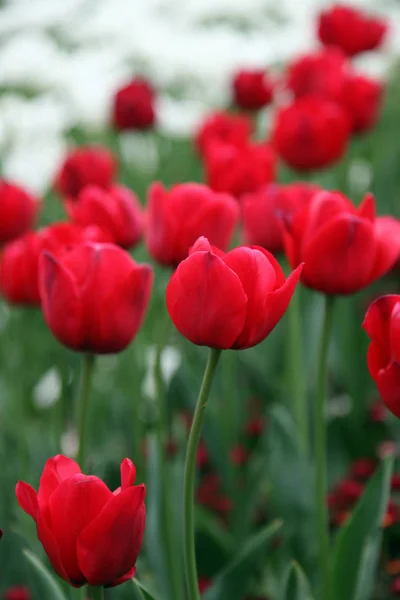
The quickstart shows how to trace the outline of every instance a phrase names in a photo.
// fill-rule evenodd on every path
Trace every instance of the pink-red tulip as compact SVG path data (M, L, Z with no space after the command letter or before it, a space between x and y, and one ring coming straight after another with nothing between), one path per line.
M240 108L247 110L258 110L269 104L273 100L274 82L268 73L262 69L243 69L234 74L232 83L234 103Z
M55 183L55 187L58 193L65 197L76 198L80 191L87 185L95 185L105 189L110 187L116 175L116 161L113 155L107 148L99 146L83 146L71 151L65 159L56 177Z
M38 210L39 204L37 200L23 189L17 185L0 178L0 245L10 241L24 234L33 226Z
M379 117L383 96L384 87L381 83L373 79L360 75L354 74L347 77L344 83L339 101L341 105L350 117L352 129L353 133L361 133L369 130L374 127Z
M335 48L327 48L308 54L297 57L290 63L287 73L287 84L297 98L309 95L317 95L332 100L337 100L341 95L345 78L349 70L349 63L344 54L339 50Z
M197 150L201 156L205 156L210 148L216 143L220 143L236 145L243 145L249 140L253 128L251 120L248 116L244 115L231 114L226 112L217 112L208 116L201 125L198 130L195 137L195 143Z

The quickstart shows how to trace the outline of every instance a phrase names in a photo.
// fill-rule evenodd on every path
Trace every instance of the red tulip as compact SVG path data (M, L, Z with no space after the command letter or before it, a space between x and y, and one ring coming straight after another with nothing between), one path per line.
M239 71L235 74L232 82L234 103L239 107L246 110L258 110L269 104L272 100L273 96L274 83L264 69L244 70Z
M396 596L400 596L400 577L397 577L392 581L391 586L391 591L392 595Z
M6 589L3 595L3 600L31 600L31 594L29 588L25 586L21 585L16 585Z
M110 237L96 226L82 227L68 223L56 223L36 232L30 232L10 243L6 244L0 257L0 291L9 303L21 305L40 305L39 280L39 259L42 252L48 250L57 255L69 250L85 241L102 242L111 241Z
M299 210L303 208L320 189L318 186L300 182L287 185L271 184L251 194L244 195L241 199L244 239L245 243L251 245L259 245L273 253L283 251L283 220L290 220Z
M33 226L38 210L39 204L37 200L22 188L10 182L0 179L0 245L10 241L24 234Z
M339 160L346 150L350 132L350 123L348 115L338 104L318 96L306 96L279 110L277 114L273 131L273 143L277 152L288 165L295 169L306 171L326 167Z
M189 249L200 235L207 236L213 244L226 250L228 246L239 218L239 208L235 200L227 194L214 192L204 185L193 183L176 184L167 192L160 182L155 182L150 186L148 194L147 222L145 232L145 241L149 254L162 265L174 267L188 256Z
M400 295L389 295L379 298L373 302L367 312L363 326L371 341L368 351L367 359L369 371L376 384L381 397L388 409L398 417L400 417Z
M239 146L223 144L214 144L209 150L205 158L205 165L206 179L211 188L219 192L227 192L238 198L247 193L254 192L274 180L276 172L276 156L271 146L266 143L248 143L245 145Z
M382 43L388 28L386 21L382 19L372 17L353 7L342 4L337 4L320 13L318 24L318 33L320 41L327 46L334 46L343 50L347 55L352 56L360 53L378 48Z
M109 233L111 241L124 248L133 248L139 241L142 233L143 223L143 217L141 207L137 196L129 189L123 186L115 185L106 190L91 185L83 188L76 201L67 201L66 205L69 216L74 222L82 226L95 225Z
M166 295L167 307L171 318L179 332L193 343L219 349L242 349L251 347L263 341L282 317L287 308L301 273L302 267L298 267L286 280L282 270L275 258L264 249L257 247L241 246L225 254L209 245L208 239L200 238L190 251L189 257L180 264L168 284Z
M147 265L139 265L123 250L111 244L96 244L87 242L58 257L54 253L44 252L41 257L39 268L39 279L43 313L47 324L55 337L62 343L73 350L100 353L112 353L121 351L130 343L137 332L144 317L150 295L152 279L151 268Z
M351 467L351 473L354 478L360 480L367 480L375 473L376 469L376 461L369 459L359 459L354 462Z
M142 78L136 78L116 92L113 103L113 113L112 118L114 127L119 130L144 130L153 126L155 119L155 91L149 82Z
M400 223L390 217L375 217L375 202L372 195L368 193L359 208L355 208L348 198L338 192L330 192L322 191L314 196L310 203L294 217L292 223L287 223L284 235L285 250L289 261L293 268L304 261L302 276L303 285L327 294L351 294L363 289L388 271L400 254Z
M208 116L202 124L196 134L195 139L195 145L200 155L205 156L209 149L216 143L220 143L236 145L243 145L248 141L251 135L253 126L249 117L245 115L238 115L225 112L217 112Z
M61 167L56 177L55 184L55 188L61 195L75 198L84 187L88 185L95 185L105 189L110 187L115 177L116 171L116 162L114 157L110 151L106 148L98 146L82 146L70 152Z
M400 473L395 473L392 475L391 482L391 490L396 492L400 491Z
M55 570L60 577L75 587L79 587L87 583L93 586L116 586L134 577L136 561L141 547L145 525L145 485L134 486L136 471L132 462L126 457L121 464L121 487L113 492L98 477L84 475L76 462L62 455L58 455L47 461L41 477L38 495L29 484L19 481L16 487L16 494L20 507L35 520L39 539Z
M374 127L378 119L383 97L383 86L379 82L361 75L351 75L346 78L341 92L340 103L350 116L352 125L352 131L357 133L366 131Z
M205 592L206 590L210 588L212 584L212 580L207 578L199 578L198 583L199 591L201 594Z
M335 48L327 48L319 51L301 56L297 58L289 65L287 75L287 84L297 98L309 95L318 95L333 100L340 98L345 78L347 75L349 66L345 56L341 51Z

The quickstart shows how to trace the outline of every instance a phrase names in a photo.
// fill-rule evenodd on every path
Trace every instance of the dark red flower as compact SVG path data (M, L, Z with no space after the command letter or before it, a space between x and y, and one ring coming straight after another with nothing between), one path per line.
M71 151L65 159L56 177L55 183L55 187L59 194L69 197L75 198L84 187L88 185L95 185L104 189L109 188L115 178L116 170L116 162L114 156L107 148L99 146L83 146Z
M297 98L309 95L315 95L323 97L330 100L337 100L341 97L343 85L348 73L349 68L349 64L344 54L339 50L335 48L326 48L319 51L301 56L297 58L289 65L287 73L287 84Z
M359 459L352 464L351 469L351 474L355 479L363 481L367 480L375 473L376 469L376 461L369 459Z
M376 423L380 423L385 421L387 415L387 411L386 407L382 401L378 398L369 408L368 413L370 420Z
M318 33L320 41L325 45L338 47L348 55L353 56L360 53L378 48L382 43L388 28L386 21L381 19L370 16L362 11L350 6L343 4L337 4L321 12L318 23Z
M31 195L22 188L17 185L0 178L0 246L26 233L33 225L38 212L39 202Z
M138 243L142 235L143 223L143 214L138 198L130 189L120 185L114 185L107 190L91 185L82 189L76 200L66 202L67 211L71 219L77 224L83 226L96 225L109 234L111 241L124 248L132 248Z
M377 299L368 309L363 326L371 340L367 357L369 371L376 384L381 397L388 409L400 418L400 295L388 295Z
M112 118L113 126L119 130L144 130L152 127L155 121L155 92L152 86L147 80L137 77L116 92L113 102L113 111Z
M218 513L225 514L231 511L232 505L231 499L224 495L221 489L221 482L219 476L213 473L206 475L201 479L200 484L196 493L196 499L198 503Z
M16 585L6 589L3 595L3 600L31 600L32 596L30 591L28 587L23 585Z
M273 253L283 251L283 221L290 221L297 212L304 207L317 192L321 190L318 186L301 182L285 185L271 184L253 193L244 195L241 199L244 241L248 245L259 245Z
M395 473L392 475L391 482L391 489L394 491L400 491L400 473Z
M352 131L356 133L365 132L374 127L378 119L382 102L383 94L383 87L381 83L365 76L356 74L350 75L345 79L340 98L340 103L350 116L352 125Z
M302 267L298 267L286 280L280 265L273 256L262 248L245 246L236 248L225 255L220 251L211 247L206 238L200 238L191 250L188 258L179 264L168 285L166 293L167 307L172 320L179 332L193 343L221 349L242 349L252 347L265 339L285 313L301 273Z
M212 189L219 192L227 192L238 198L247 193L254 192L274 180L276 172L276 154L270 145L266 143L248 143L240 146L223 144L215 144L210 148L205 157L205 172L206 180Z
M248 70L244 69L239 71L234 75L232 83L233 98L236 105L241 108L247 110L258 110L269 104L273 100L274 82L267 72L263 69Z
M226 112L217 112L208 116L201 125L198 130L195 137L195 144L199 153L204 157L210 148L215 144L241 145L246 144L250 137L253 129L252 122L248 116L244 115L231 114Z
M246 434L252 437L257 437L261 436L264 431L266 426L266 422L264 418L260 416L257 416L252 418L247 422L245 426L245 430Z
M193 183L175 184L168 192L160 182L155 182L149 187L145 233L145 241L149 254L159 263L166 266L175 266L187 257L190 248L201 235L207 236L212 244L226 250L229 244L239 218L239 208L236 202L230 195L223 193L217 193L204 185Z
M400 511L398 506L393 500L389 500L385 516L383 522L382 526L385 528L389 527L399 522L400 518Z
M229 454L231 462L236 466L241 466L245 465L248 461L249 457L249 452L242 444L238 444L232 447Z
M212 584L212 580L207 578L199 578L198 582L199 590L199 591L201 594L205 592L206 590L210 588Z
M302 281L306 286L327 294L351 294L363 289L389 271L399 255L400 249L399 223L391 217L375 217L375 202L372 194L367 194L361 205L357 209L342 193L322 191L316 194L308 205L294 217L292 223L287 224L284 235L284 242L287 258L293 268L304 261Z
M209 454L206 446L204 442L201 440L198 446L196 454L196 463L197 467L201 469L203 468L208 464L209 460Z
M152 271L148 265L138 265L127 252L112 244L84 243L59 257L49 252L44 252L40 258L39 277L43 313L47 324L55 337L62 343L73 350L97 353L112 353L121 351L130 343L140 327L145 314L150 295L152 280Z
M400 596L400 577L396 577L392 582L391 587L391 593L396 596Z
M79 587L87 583L93 586L116 586L134 577L136 571L135 565L142 543L145 525L145 485L134 486L136 470L132 462L126 458L121 462L121 487L113 492L97 477L84 475L76 462L62 455L58 455L47 461L41 477L38 494L28 483L19 481L16 488L17 499L21 508L35 520L39 539L55 570L60 577L75 587Z
M361 496L363 492L364 488L363 484L357 481L349 479L343 479L340 483L337 489L337 504L343 507L351 506L356 503Z
M272 136L273 144L277 152L286 163L293 168L304 171L326 167L339 160L345 152L349 138L350 130L350 123L349 116L337 103L318 96L305 96L282 108L277 112Z

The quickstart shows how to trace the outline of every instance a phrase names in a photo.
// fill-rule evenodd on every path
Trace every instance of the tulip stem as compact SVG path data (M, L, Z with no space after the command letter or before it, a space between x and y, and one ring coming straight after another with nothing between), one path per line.
M85 591L86 592L85 597L86 597L91 600L104 600L104 587L100 586L94 586L96 587L88 586ZM81 588L84 589L86 588Z
M79 387L77 408L78 418L78 463L84 472L86 468L86 443L88 424L88 412L92 378L95 361L95 356L88 353L82 356L80 382Z
M197 451L200 440L204 415L213 379L221 352L221 350L211 348L209 353L208 360L199 394L188 440L185 468L184 483L184 542L185 572L188 595L188 600L200 600L200 595L198 587L198 581L196 560L195 539L194 506L195 472Z
M328 350L333 318L334 297L326 295L324 301L324 311L320 342L320 349L317 370L317 380L316 387L314 427L315 443L316 474L315 489L317 537L319 545L319 560L321 596L325 600L330 600L331 596L330 549L328 512L326 500L327 488L326 455L327 436L326 417L325 411L326 405L328 366Z

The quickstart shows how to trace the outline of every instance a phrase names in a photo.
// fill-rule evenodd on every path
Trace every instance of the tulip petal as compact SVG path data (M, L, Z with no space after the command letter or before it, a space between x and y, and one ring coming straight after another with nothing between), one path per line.
M247 297L239 277L221 259L211 252L195 252L180 264L172 276L167 288L166 297L167 306L170 316L179 332L193 343L221 349L229 349L238 337L243 328L246 318Z
M61 562L60 550L56 540L43 515L39 514L37 525L37 529L38 537L50 561L53 568L58 575L66 581L75 587L79 587L80 584L71 581Z
M374 349L371 353L371 361L372 371L375 375L378 370L385 367L389 364L391 357L391 347L390 336L391 320L393 313L397 306L400 306L400 297L396 295L387 295L379 298L372 303L367 312L362 326L371 340L371 345Z
M133 486L136 476L136 469L133 463L130 459L126 458L121 462L120 470L121 474L121 486L122 490L124 490L132 486Z
M398 417L400 418L400 364L394 361L392 361L387 368L380 370L375 380L379 392L383 401L390 411Z
M51 495L62 481L76 474L81 472L79 465L73 460L63 455L57 455L47 461L41 476L38 494L38 500L41 511L47 506Z
M374 195L371 193L367 193L363 200L358 208L358 216L361 218L366 218L372 222L376 222L376 205Z
M122 577L112 582L113 583L107 586L108 587L114 587L119 585L134 578L136 574L136 566L134 566L131 570Z
M16 488L16 496L19 504L22 509L30 516L36 521L37 520L39 508L37 494L33 487L26 483L22 481L18 481Z
M154 258L161 264L169 265L179 261L176 260L176 239L178 239L178 232L176 229L172 211L168 205L169 201L168 193L160 182L157 181L152 183L148 190L147 199L147 207L145 231L145 239L150 255Z
M392 217L387 216L385 217L378 217L375 222L375 235L377 242L377 248L376 259L372 269L371 278L371 282L379 278L391 269L400 256L400 221Z
M107 486L98 477L76 474L61 482L52 495L49 503L52 532L59 546L61 554L61 561L65 570L72 581L78 584L85 582L85 578L78 566L76 547L78 537L83 529L98 516L104 506L113 496Z
M142 484L141 486L131 487L111 499L104 507L100 514L82 531L78 539L77 548L79 567L90 585L111 585L117 580L125 576L135 564L142 544L145 522L145 510L144 506L145 488Z

